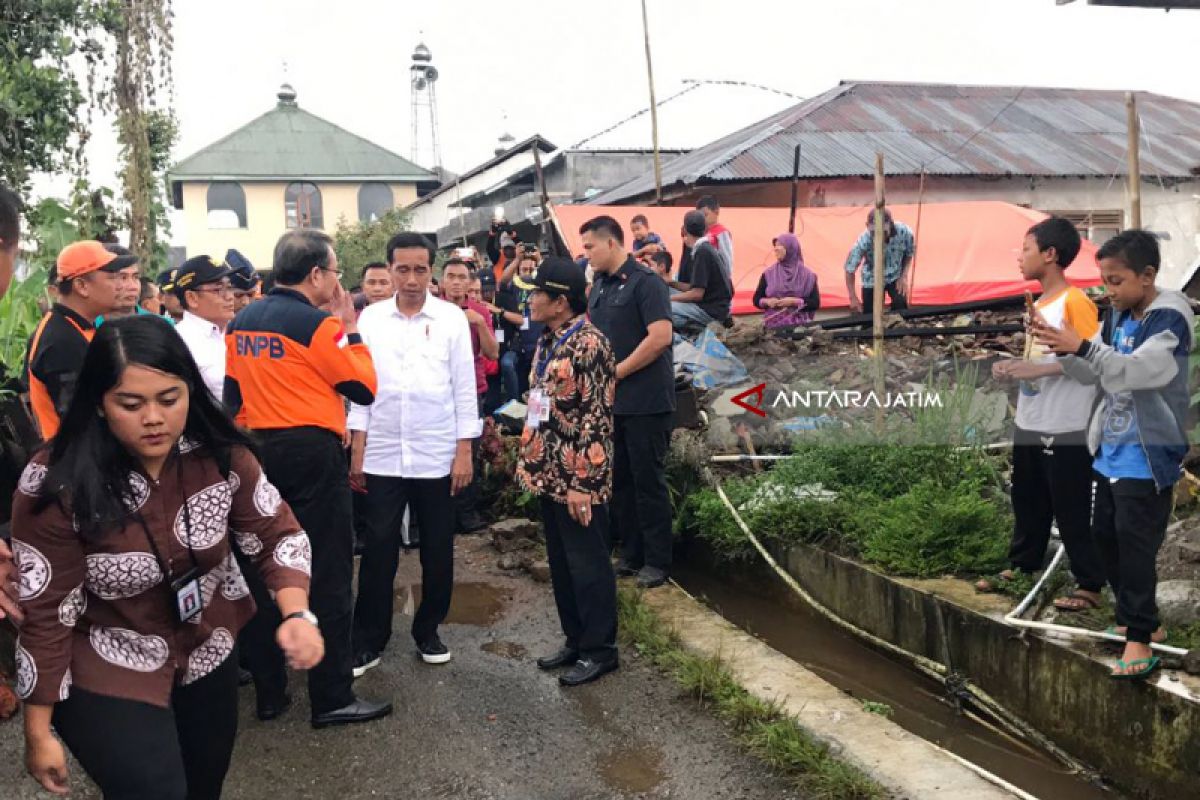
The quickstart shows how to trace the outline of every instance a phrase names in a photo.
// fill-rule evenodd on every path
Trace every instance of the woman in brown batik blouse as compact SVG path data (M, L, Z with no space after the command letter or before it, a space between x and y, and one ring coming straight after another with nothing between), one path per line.
M231 550L231 536L264 578L285 618L276 635L293 668L309 669L323 658L323 643L308 604L310 544L288 507L264 476L248 441L210 396L185 345L174 330L149 317L129 317L104 324L90 345L59 433L26 467L14 499L13 543L20 574L20 598L25 614L16 651L18 692L25 700L26 761L29 772L49 791L64 795L69 789L65 754L50 725L110 800L122 798L218 799L232 752L237 723L237 664L233 652L238 631L254 614L254 604Z

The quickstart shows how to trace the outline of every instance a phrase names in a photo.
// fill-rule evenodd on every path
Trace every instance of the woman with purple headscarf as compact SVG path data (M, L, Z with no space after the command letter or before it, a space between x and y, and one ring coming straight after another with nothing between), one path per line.
M754 305L764 311L764 327L774 330L810 324L820 305L817 275L804 264L798 237L790 233L785 233L776 237L773 242L777 262L764 271L753 298Z

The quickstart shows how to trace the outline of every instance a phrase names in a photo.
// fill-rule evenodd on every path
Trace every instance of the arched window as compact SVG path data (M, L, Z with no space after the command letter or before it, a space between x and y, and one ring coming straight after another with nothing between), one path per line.
M240 184L233 182L214 182L209 184L206 201L207 205L207 220L209 229L235 229L247 227L247 218L245 194Z
M358 217L361 222L368 222L380 218L394 207L394 200L391 188L386 184L378 182L368 182L361 185L358 194Z
M320 191L316 185L306 182L297 182L287 185L285 192L285 223L287 228L323 228L323 217L321 196Z

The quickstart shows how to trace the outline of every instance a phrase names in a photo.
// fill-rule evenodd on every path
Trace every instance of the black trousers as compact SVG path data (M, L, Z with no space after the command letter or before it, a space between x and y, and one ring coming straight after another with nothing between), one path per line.
M267 476L290 506L310 539L312 550L312 570L309 601L311 609L318 619L325 646L325 658L308 675L311 710L314 715L336 710L353 702L351 632L352 617L353 543L351 495L348 479L348 463L339 438L330 431L318 428L296 428L276 431L260 431L263 466Z
M359 565L358 594L354 609L353 640L355 652L382 652L391 638L394 604L394 585L401 543L401 522L406 504L417 520L420 530L419 550L422 569L421 599L411 627L412 637L419 644L434 636L449 611L453 585L453 553L454 509L451 501L449 476L435 479L411 479L367 474L366 514L368 537Z
M616 585L610 556L607 506L594 504L590 524L585 528L571 518L567 506L563 503L542 497L541 510L555 602L567 646L579 652L581 657L607 662L617 657L616 635L617 631Z
M473 477L470 483L464 489L454 496L451 501L455 510L454 528L455 532L464 532L475 529L484 523L478 510L481 478L481 464L479 456L480 446L480 438L476 437L472 442ZM487 394L477 394L477 406L482 417Z
M54 706L52 723L64 743L102 792L105 800L212 800L219 799L234 747L238 724L237 657L231 655L213 672L190 685L174 688L169 709L72 688L68 699Z
M1121 479L1114 482L1097 472L1092 531L1111 586L1117 599L1116 620L1119 625L1128 627L1127 641L1147 644L1160 625L1155 596L1157 583L1156 558L1164 539L1174 500L1172 489L1157 490L1153 480Z
M234 556L249 588L257 608L255 615L240 632L238 638L239 651L254 679L256 693L260 701L279 702L286 690L288 680L284 655L275 640L275 634L282 621L282 617L275 602L253 563L233 544Z
M627 564L635 568L646 565L669 571L672 559L672 512L665 472L665 462L670 442L672 414L667 412L659 415L615 415L614 436L613 510L616 532L622 543L622 557Z
M891 310L896 311L908 308L907 298L903 293L903 289L896 280L885 285L884 290L887 296L891 301ZM874 287L864 287L862 289L863 298L862 298L864 313L871 314L873 309Z
M1042 568L1050 536L1052 522L1056 522L1077 584L1083 591L1100 592L1107 576L1091 533L1092 481L1091 457L1086 444L1086 430L1052 435L1017 428L1014 433L1012 485L1011 496L1014 514L1014 531L1008 558L1013 568L1033 572Z

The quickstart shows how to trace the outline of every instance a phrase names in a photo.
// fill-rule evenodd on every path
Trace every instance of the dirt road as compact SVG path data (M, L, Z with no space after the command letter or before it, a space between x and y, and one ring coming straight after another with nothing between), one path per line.
M427 666L417 659L408 634L414 591L419 592L419 567L415 553L405 553L397 582L396 632L382 665L359 680L359 690L369 697L392 696L396 713L382 722L338 730L312 731L302 681L293 681L297 701L282 719L265 725L253 717L253 689L242 689L242 724L225 795L226 800L404 798L461 798L465 800L598 800L610 798L800 798L796 790L739 750L720 723L685 698L668 678L623 652L621 670L595 684L571 690L560 689L554 676L537 670L533 659L556 648L560 636L549 587L496 569L497 554L479 536L459 539L454 607L441 635L455 656L448 666ZM19 718L0 725L0 795L9 800L46 797L23 772ZM76 767L72 776L73 798L95 798L100 796Z

